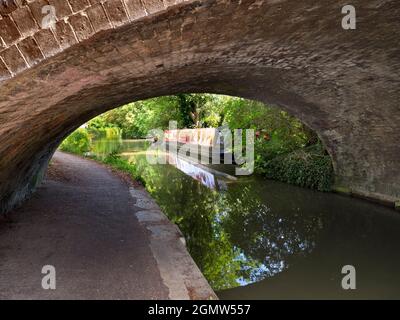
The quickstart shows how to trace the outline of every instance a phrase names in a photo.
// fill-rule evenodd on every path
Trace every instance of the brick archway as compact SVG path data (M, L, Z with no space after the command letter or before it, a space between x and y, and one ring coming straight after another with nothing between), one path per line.
M244 0L240 1L220 0L177 1L163 0L31 0L2 0L0 4L0 182L0 211L4 212L27 197L38 183L50 157L61 140L76 127L94 116L119 105L139 99L180 92L214 92L241 96L275 104L295 115L319 133L331 154L334 162L337 186L349 189L354 193L394 203L400 197L400 130L399 86L400 70L400 43L398 35L400 7L396 0L353 1L358 17L356 30L342 30L341 25L341 8L347 1L335 0L328 4L313 0ZM56 7L57 23L50 29L40 29L41 9L46 3Z

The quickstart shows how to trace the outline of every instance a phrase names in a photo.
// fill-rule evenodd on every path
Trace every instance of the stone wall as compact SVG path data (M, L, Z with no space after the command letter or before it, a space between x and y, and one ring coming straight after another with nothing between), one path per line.
M327 2L312 0L199 0L180 2L165 0L60 0L0 1L0 211L7 211L27 197L38 183L55 148L69 132L96 115L127 102L150 97L181 92L214 92L241 96L277 105L294 115L318 132L334 160L337 187L356 194L392 203L400 199L400 130L399 86L400 82L400 41L397 33L400 28L400 6L398 0L352 0L357 12L357 30L343 30L341 26L341 8L349 1L335 0ZM45 4L56 7L56 22L50 29L43 29L41 9Z

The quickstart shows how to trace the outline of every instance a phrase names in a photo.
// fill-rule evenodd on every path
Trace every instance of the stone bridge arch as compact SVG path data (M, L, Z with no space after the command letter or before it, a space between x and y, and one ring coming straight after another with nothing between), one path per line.
M329 150L334 162L337 186L346 188L357 194L393 203L400 198L400 130L399 86L400 70L400 42L398 38L400 6L397 0L351 1L357 10L357 30L341 29L341 9L348 1L336 0L325 2L309 0L70 0L0 0L0 211L5 212L26 198L39 182L48 162L57 146L68 133L87 120L109 109L135 100L180 92L214 92L246 97L277 105L293 114L317 131ZM41 29L41 9L45 4L56 7L57 22L49 29Z

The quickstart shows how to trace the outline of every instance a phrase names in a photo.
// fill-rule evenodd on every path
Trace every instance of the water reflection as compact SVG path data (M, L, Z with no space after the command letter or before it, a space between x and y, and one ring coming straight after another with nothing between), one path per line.
M178 156L171 154L167 154L167 160L168 164L172 165L189 176L203 184L205 186L211 189L217 189L218 184L215 176L211 173L193 164L188 161L178 157Z
M178 225L184 234L191 255L213 288L224 298L265 298L346 297L340 286L341 267L346 264L354 264L363 278L357 293L351 293L350 297L372 297L379 296L400 297L400 277L397 272L400 266L400 256L396 246L400 243L400 218L389 209L349 198L307 190L272 181L267 181L254 177L243 177L236 181L228 181L175 159L175 165L148 165L144 151L149 142L127 140L129 141L99 141L95 143L95 152L104 154L117 151L140 168L148 190L171 220ZM386 275L384 284L377 288L372 268ZM215 187L218 180L227 187L223 189ZM254 283L245 287L233 288ZM379 233L375 228L379 226Z

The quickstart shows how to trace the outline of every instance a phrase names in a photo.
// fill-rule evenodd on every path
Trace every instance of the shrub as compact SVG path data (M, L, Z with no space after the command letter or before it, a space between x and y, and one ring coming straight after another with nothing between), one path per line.
M69 152L77 154L83 154L86 152L90 151L90 146L91 142L90 137L86 129L82 128L78 128L61 143L60 148L63 151Z
M304 187L312 188L322 191L330 191L333 183L333 170L330 157L325 151L321 144L317 144L312 146L298 150L282 155L276 157L264 163L260 169L261 172L268 178Z

